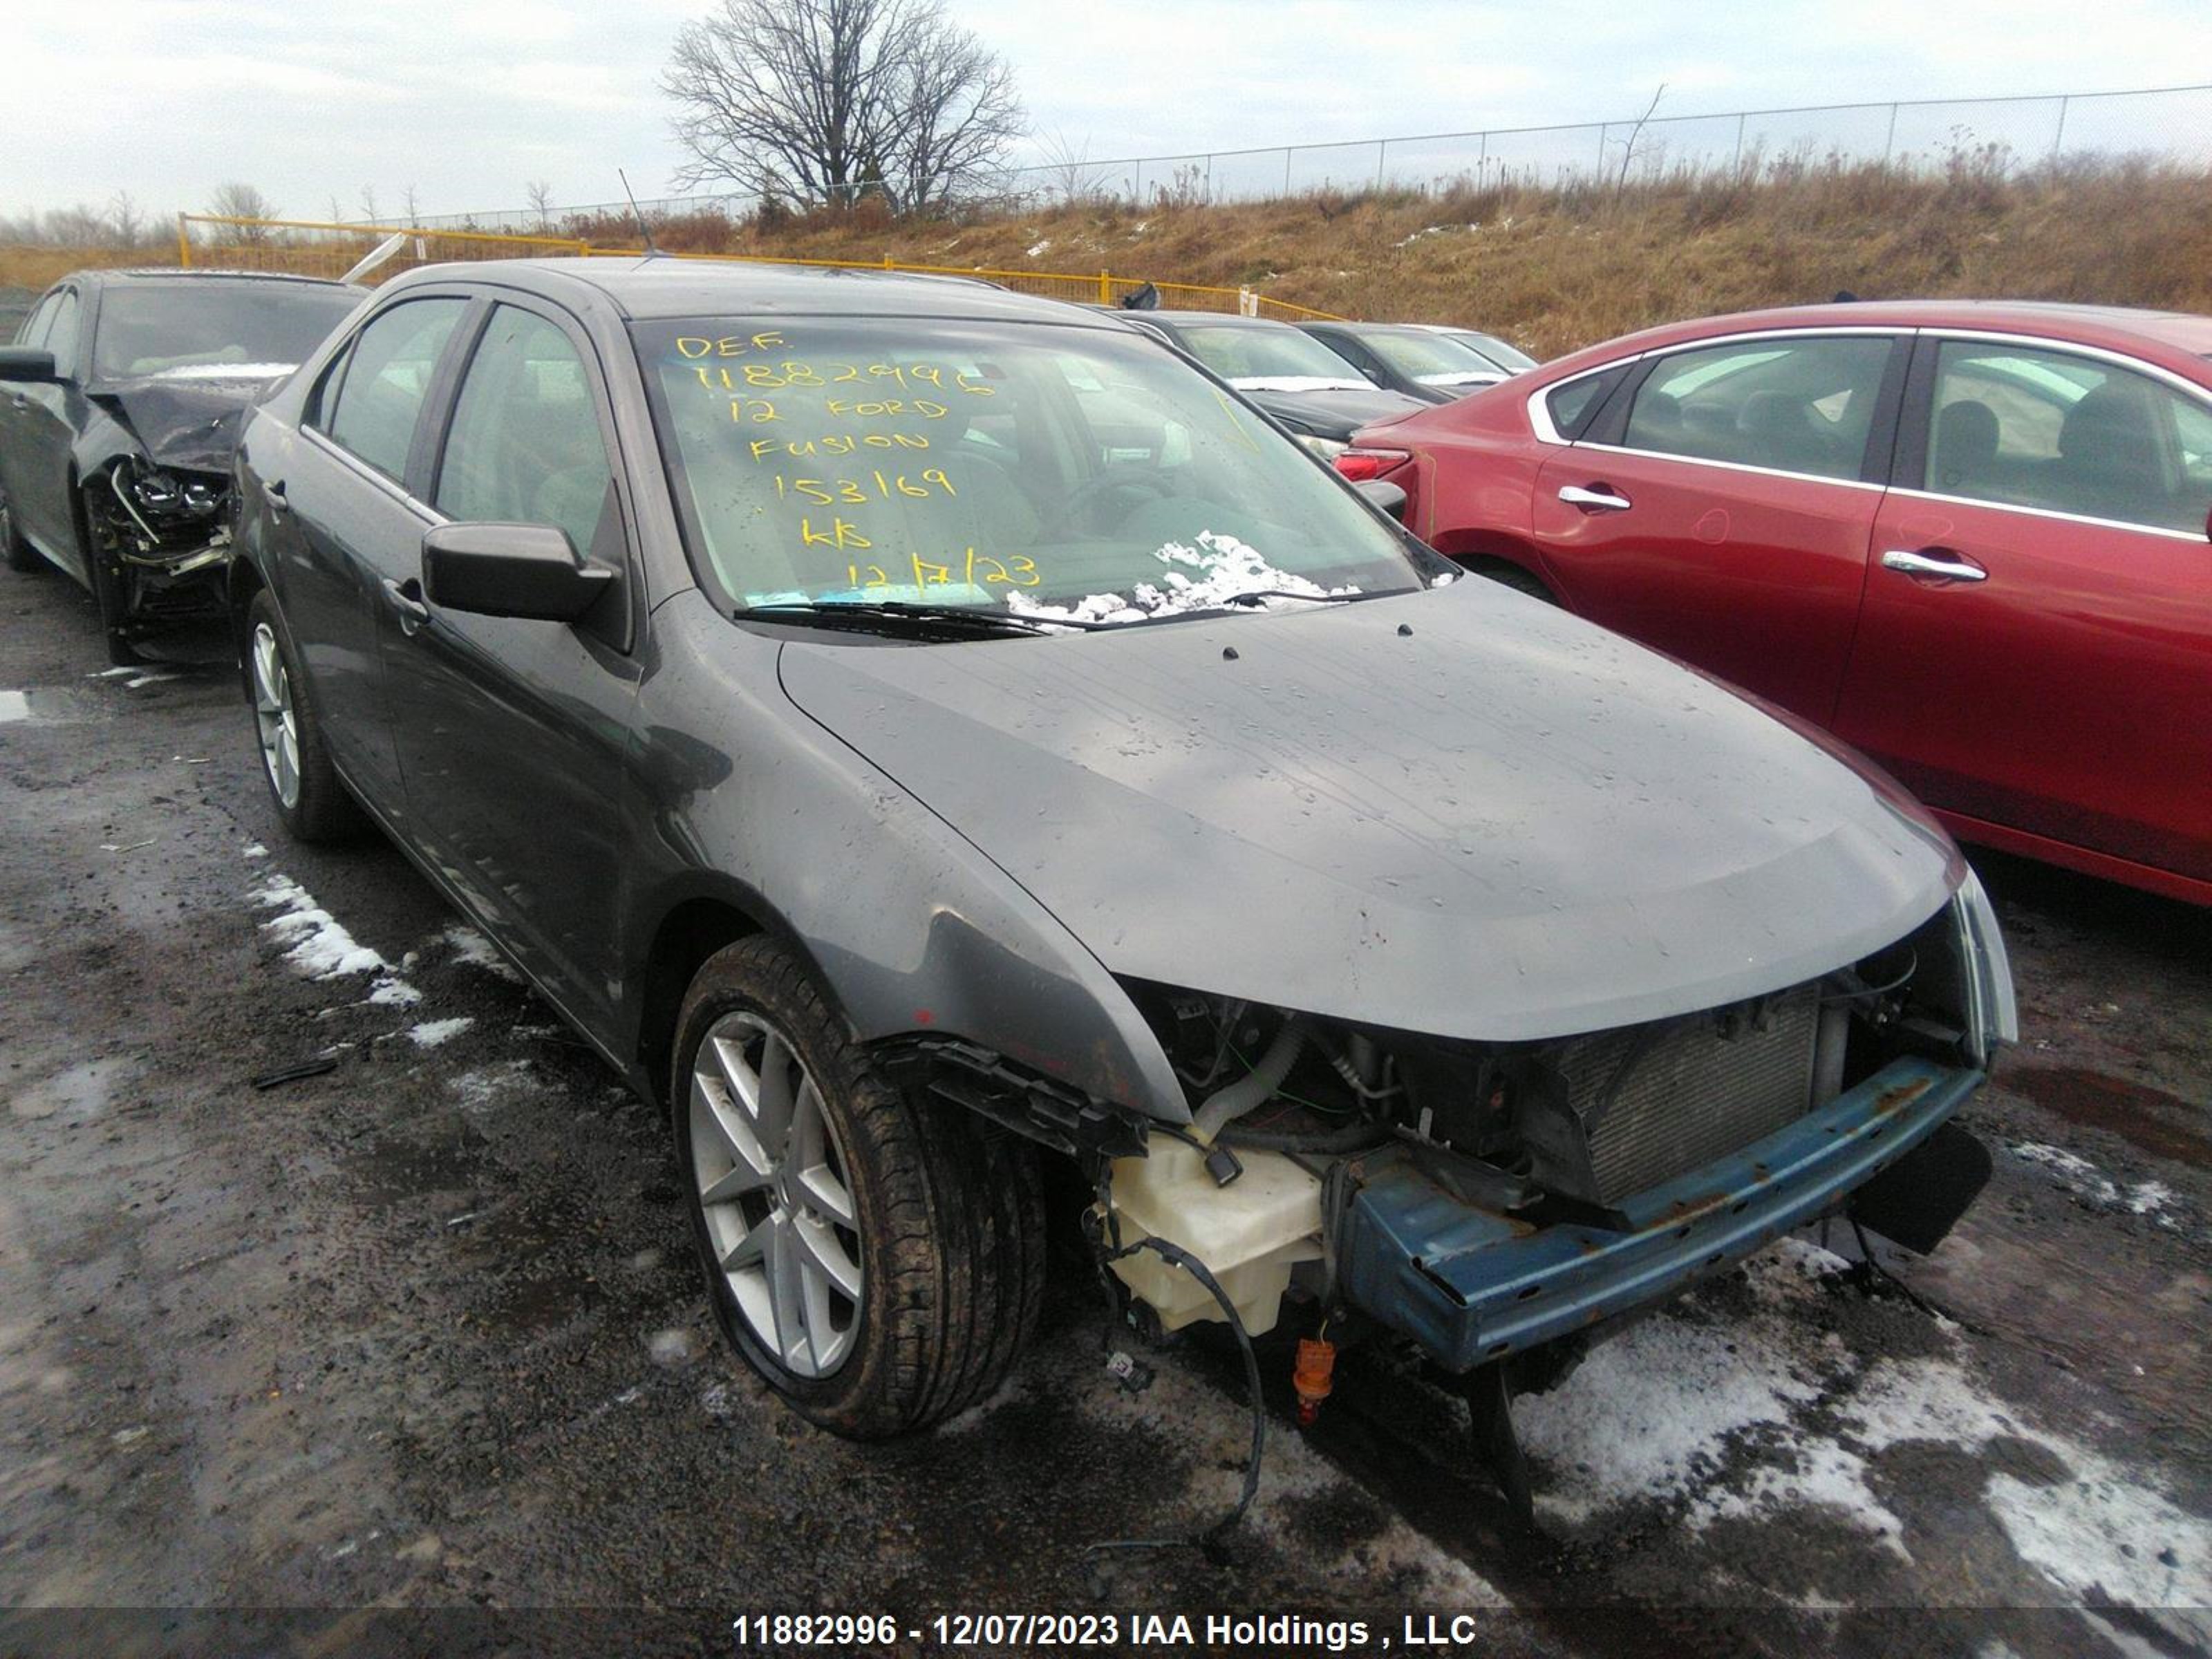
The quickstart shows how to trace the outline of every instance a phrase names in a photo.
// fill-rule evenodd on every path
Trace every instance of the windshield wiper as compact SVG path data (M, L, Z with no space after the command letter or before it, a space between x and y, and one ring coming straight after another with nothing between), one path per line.
M908 623L989 634L1045 635L1060 629L1094 630L1111 625L1101 623L1050 617L1034 617L1001 609L927 604L899 600L854 601L793 600L772 602L749 606L734 613L740 619L750 617L769 622L823 623L835 626Z
M1232 594L1215 602L1216 606L1248 605L1256 607L1271 599L1290 599L1320 604L1340 604L1374 596L1363 592L1353 593L1310 593L1282 589L1255 589Z

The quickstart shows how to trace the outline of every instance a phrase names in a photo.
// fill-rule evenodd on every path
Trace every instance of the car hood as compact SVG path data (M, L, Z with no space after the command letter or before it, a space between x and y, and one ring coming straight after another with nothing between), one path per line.
M1320 436L1346 441L1361 425L1390 420L1432 406L1424 401L1380 387L1307 391L1247 390L1243 395L1270 414Z
M1711 679L1559 611L1486 582L1467 579L1446 589L1347 605L1044 638L895 647L793 641L780 654L781 682L795 703L936 812L1048 908L1114 973L1390 1028L1499 1042L1562 1035L1682 1013L1802 981L1891 943L1940 908L1965 869L1946 835L1887 779L1803 737Z
M122 421L155 464L189 470L228 471L245 413L265 393L293 372L294 366L278 363L198 368L103 382L90 392Z

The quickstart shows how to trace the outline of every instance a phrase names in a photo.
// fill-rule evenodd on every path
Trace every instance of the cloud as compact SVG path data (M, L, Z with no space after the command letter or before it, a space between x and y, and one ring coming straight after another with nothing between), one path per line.
M1009 58L1036 125L1111 158L1634 118L1664 81L1662 116L1838 101L2162 85L2212 53L2203 0L2105 0L2088 29L2074 0L1961 0L1932 13L1923 0L1777 0L1756 9L1696 0L1573 0L1541 8L1455 0L1123 0L1110 8L1040 5L1034 0L950 0L952 18ZM222 179L246 179L301 212L374 185L388 204L411 182L425 213L521 206L525 179L544 176L568 201L611 199L617 165L655 194L678 163L657 81L677 27L708 0L386 1L374 6L312 8L272 0L76 0L12 19L10 133L0 210L100 200L121 187L155 208L198 204Z

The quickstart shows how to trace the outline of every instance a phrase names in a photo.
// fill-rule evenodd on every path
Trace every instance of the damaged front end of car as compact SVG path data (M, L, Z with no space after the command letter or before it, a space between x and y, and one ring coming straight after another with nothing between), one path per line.
M1525 1515L1529 1498L1511 1440L1507 1365L1659 1302L1808 1222L1847 1214L1922 1254L1934 1248L1980 1191L1988 1158L1950 1119L2018 1031L2009 969L1993 910L1972 872L1938 913L1890 945L1815 978L1682 1016L1540 1041L1484 1042L1379 1030L1150 982L1127 986L1182 1080L1192 1115L1188 1130L1154 1122L1140 1132L1072 1091L1024 1077L988 1055L935 1045L937 1091L1086 1157L1097 1179L1090 1228L1136 1323L1160 1334L1208 1321L1302 1334L1299 1391L1308 1415L1328 1389L1328 1334L1402 1340L1468 1395L1508 1493Z
M88 540L114 616L132 633L222 612L227 568L234 556L230 479L216 472L157 465L139 454L124 454L101 467L83 489Z

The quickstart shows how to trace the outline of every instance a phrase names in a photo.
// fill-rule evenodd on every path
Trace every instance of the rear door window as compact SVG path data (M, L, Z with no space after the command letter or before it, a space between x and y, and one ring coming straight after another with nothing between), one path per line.
M50 328L54 313L58 309L61 295L58 293L47 295L20 325L15 343L20 346L35 348L42 346L46 331Z
M1636 392L1621 442L1627 448L1831 478L1858 478L1893 344L1887 337L1850 336L1736 342L1675 353L1659 361Z
M61 294L41 346L53 355L57 373L65 377L74 374L80 329L80 301L75 290L65 290Z
M396 482L404 478L409 453L438 362L468 302L459 297L437 297L401 303L374 318L356 339L333 397L323 399L322 429L337 444Z
M2156 528L2202 533L2212 505L2212 409L2148 376L2106 361L2015 344L1945 341L1939 349L1923 488L1936 494Z
M576 550L587 550L594 544L611 499L611 471L599 418L597 393L580 353L563 331L545 318L514 306L497 306L469 364L447 436L434 501L439 510L454 520L545 524L564 529Z
M1573 442L1583 437L1614 386L1618 386L1627 370L1625 365L1590 373L1561 383L1543 394L1544 406L1555 430L1562 439Z

